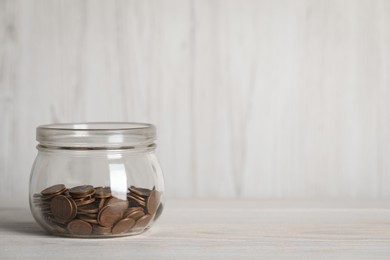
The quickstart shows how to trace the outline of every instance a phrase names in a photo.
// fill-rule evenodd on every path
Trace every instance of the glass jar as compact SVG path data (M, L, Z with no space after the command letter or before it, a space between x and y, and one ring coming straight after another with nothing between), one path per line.
M30 209L36 221L46 230L52 234L64 236L89 238L94 237L113 237L139 234L150 228L160 215L163 209L163 200L164 184L162 172L155 154L155 146L156 133L155 128L152 124L134 123L77 123L73 124L57 124L38 126L36 139L39 143L37 147L38 153L31 171L29 191Z

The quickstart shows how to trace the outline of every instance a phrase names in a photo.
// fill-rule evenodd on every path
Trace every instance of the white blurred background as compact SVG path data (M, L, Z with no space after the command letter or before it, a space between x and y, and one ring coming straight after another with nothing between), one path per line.
M382 0L260 0L178 0L174 1L58 0L0 0L0 206L26 206L30 169L36 153L35 126L46 123L92 121L134 121L155 123L158 130L158 154L165 174L168 198L205 198L384 199L390 197L390 1Z

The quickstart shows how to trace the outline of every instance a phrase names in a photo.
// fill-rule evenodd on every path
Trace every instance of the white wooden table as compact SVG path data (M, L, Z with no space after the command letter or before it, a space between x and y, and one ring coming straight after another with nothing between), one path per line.
M224 200L218 201L187 200L189 201L169 201L160 220L151 230L139 236L109 239L77 239L49 236L37 226L31 216L28 209L2 209L0 213L0 259L174 259L240 259L244 258L261 259L390 259L390 201L337 201L333 202L305 201Z

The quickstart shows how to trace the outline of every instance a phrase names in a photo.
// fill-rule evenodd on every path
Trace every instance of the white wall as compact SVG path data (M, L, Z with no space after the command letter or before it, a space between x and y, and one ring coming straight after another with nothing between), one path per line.
M46 123L80 121L138 121L155 123L158 128L159 157L165 172L168 196L176 198L189 197L332 198L390 198L390 1L302 0L251 1L247 0L94 1L72 0L68 1L48 0L26 1L0 0L0 201L3 206L27 205L29 171L35 155L35 126Z

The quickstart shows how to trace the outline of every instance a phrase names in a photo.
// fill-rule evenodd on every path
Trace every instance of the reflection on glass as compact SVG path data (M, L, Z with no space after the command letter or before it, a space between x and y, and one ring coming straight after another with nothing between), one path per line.
M122 164L109 164L110 177L110 181L111 191L113 196L123 200L127 200L127 177L124 165Z

